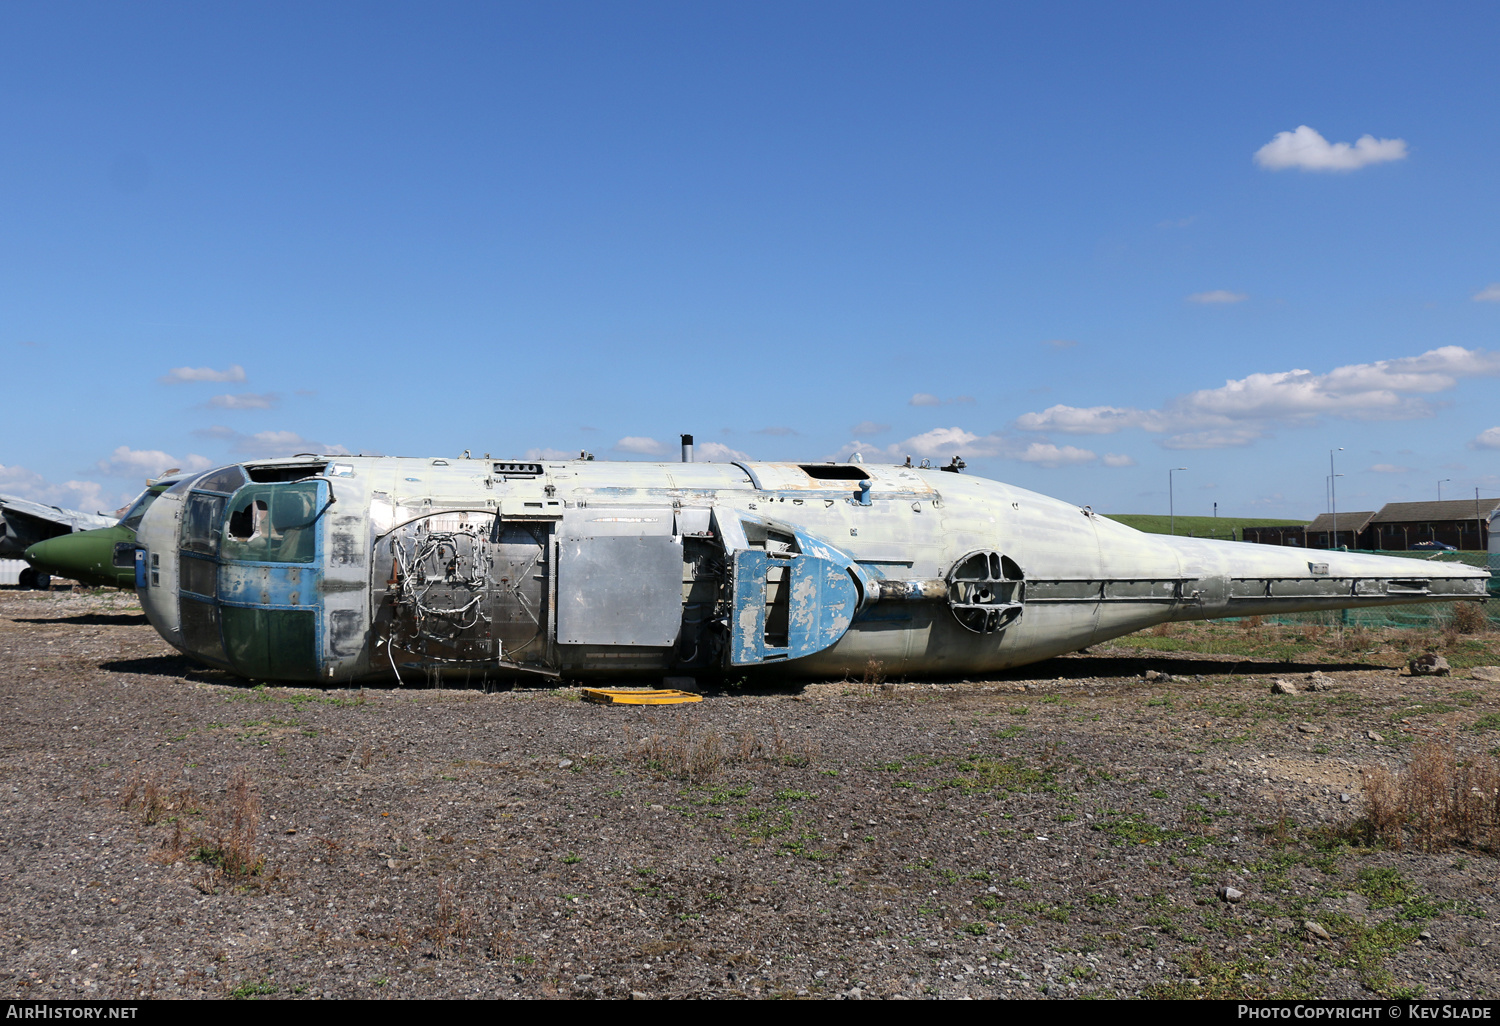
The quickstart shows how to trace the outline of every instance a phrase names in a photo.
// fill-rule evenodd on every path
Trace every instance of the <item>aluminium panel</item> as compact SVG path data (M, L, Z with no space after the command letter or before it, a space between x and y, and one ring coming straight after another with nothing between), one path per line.
M681 626L683 561L680 538L667 535L561 538L558 571L557 642L566 645L603 645L669 647L675 643Z

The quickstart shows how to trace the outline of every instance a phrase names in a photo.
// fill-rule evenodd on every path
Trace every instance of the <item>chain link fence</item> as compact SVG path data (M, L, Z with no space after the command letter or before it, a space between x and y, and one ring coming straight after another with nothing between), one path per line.
M1263 622L1275 624L1315 624L1372 628L1392 627L1401 628L1441 629L1446 626L1453 613L1454 604L1449 602L1417 603L1382 607L1268 615L1262 617ZM1349 550L1363 554L1402 557L1420 561L1452 563L1457 562L1491 570L1492 577L1488 584L1491 600L1500 600L1500 555L1469 551L1422 552L1383 550ZM1500 601L1492 601L1480 607L1489 620L1491 630L1500 630Z

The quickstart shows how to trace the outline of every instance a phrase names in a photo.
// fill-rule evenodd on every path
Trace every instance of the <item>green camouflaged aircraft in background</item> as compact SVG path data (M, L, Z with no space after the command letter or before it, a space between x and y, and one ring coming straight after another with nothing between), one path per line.
M148 487L113 525L56 536L31 545L24 550L23 556L39 580L52 576L75 580L91 586L133 589L136 585L135 558L137 529L145 512L158 496L179 479L175 476L150 481Z

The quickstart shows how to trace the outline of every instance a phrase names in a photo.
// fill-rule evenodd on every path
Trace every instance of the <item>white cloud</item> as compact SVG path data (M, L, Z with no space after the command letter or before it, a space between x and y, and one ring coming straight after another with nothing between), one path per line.
M1484 431L1468 443L1469 448L1500 449L1500 427L1493 427Z
M1488 302L1500 302L1500 281L1489 285L1472 296L1473 301Z
M98 482L70 480L56 486L39 474L24 467L0 465L0 492L48 505L60 506L85 512L97 512L110 509L125 501L120 495L106 495Z
M886 447L870 446L857 441L848 443L830 458L837 460L847 459L851 452L859 452L868 460L873 457L899 464L908 454L915 460L927 459L943 463L955 455L968 460L978 458L1002 458L1048 467L1056 467L1094 462L1099 458L1094 452L1072 446L1058 446L1044 440L1019 439L998 433L981 436L956 426L933 429Z
M269 409L279 404L280 396L276 393L257 394L253 393L242 393L240 394L225 394L212 397L204 406L211 408L233 410L256 409Z
M855 436L880 434L879 433L889 430L890 425L866 420L857 424L850 428L850 433Z
M1217 388L1200 390L1172 399L1159 410L1104 406L1082 408L1057 404L1039 413L1024 413L1015 424L1027 431L1056 431L1071 434L1106 434L1132 427L1154 433L1175 433L1162 444L1169 448L1216 448L1245 444L1265 436L1273 423L1309 425L1321 415L1360 420L1405 420L1432 415L1434 404L1420 397L1448 390L1465 378L1500 376L1500 353L1447 346L1415 356L1340 367L1322 375L1303 370L1251 374Z
M246 380L246 374L242 366L236 364L222 371L206 367L195 368L189 367L172 368L167 374L159 379L162 383L173 384L196 382L242 382Z
M1047 467L1071 466L1094 462L1098 457L1092 451L1071 446L1059 446L1050 443L1032 442L1023 450L1012 457L1023 462L1032 463Z
M214 465L213 461L203 456L191 453L180 459L160 450L134 450L122 445L116 448L108 458L98 461L96 465L100 472L113 476L144 478L153 478L172 468L190 472L208 469Z
M753 459L749 454L717 442L703 442L695 445L694 459L709 462L722 462L745 461Z
M1185 450L1214 449L1247 445L1264 436L1264 432L1255 428L1243 428L1234 430L1217 430L1183 433L1170 436L1162 441L1162 446L1170 450Z
M926 393L916 393L909 402L911 406L936 406L958 404L971 404L975 402L974 397L967 395L959 395L945 401L937 396Z
M1072 434L1105 434L1128 428L1140 428L1150 431L1163 431L1164 418L1160 412L1108 406L1081 408L1055 404L1040 413L1026 413L1017 418L1017 426L1025 430L1037 431L1054 430Z
M641 455L659 455L665 453L665 447L655 439L647 437L629 436L619 439L613 449L618 452Z
M294 455L300 453L312 453L322 455L347 454L351 451L341 444L310 439L290 430L270 430L247 434L223 425L216 425L211 427L194 430L194 434L202 437L219 439L228 443L233 451L243 457L258 458Z
M350 451L341 444L323 442L307 438L289 430L270 430L239 436L235 439L234 447L238 452L262 457L292 455L300 453L327 454L346 454Z
M1110 467L1128 467L1137 465L1137 461L1132 457L1127 454L1107 453L1101 458L1104 465Z
M1262 167L1272 170L1298 169L1304 171L1346 172L1374 164L1404 159L1408 154L1406 141L1399 139L1378 139L1368 134L1360 137L1352 146L1347 143L1330 143L1318 132L1305 124L1292 131L1279 132L1273 139L1254 154L1254 161Z
M1222 289L1192 294L1186 297L1186 301L1198 304L1233 304L1242 302L1249 298L1247 294L1234 292Z

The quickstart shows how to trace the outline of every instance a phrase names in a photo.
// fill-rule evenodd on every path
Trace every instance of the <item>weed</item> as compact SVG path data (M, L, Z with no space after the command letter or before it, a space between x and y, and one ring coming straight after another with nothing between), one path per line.
M626 725L627 743L649 770L669 778L700 782L715 778L732 765L777 763L789 766L807 766L819 753L815 746L798 746L783 737L779 725L774 722L770 725L770 738L763 737L750 730L727 735L711 727L701 727L695 718L687 714L679 719L675 730L669 733L654 732L637 740Z
M1475 602L1461 602L1454 605L1445 622L1445 629L1461 635L1476 634L1489 630L1488 618L1483 609Z
M170 786L167 782L169 778L182 776L182 766L167 778L155 772L149 774L138 771L129 779L118 798L117 805L121 811L137 811L143 825L153 825L165 818L194 814L199 811L200 803L189 787L185 785Z
M1446 743L1427 743L1416 751L1408 765L1396 773L1377 766L1366 783L1366 818L1352 826L1351 833L1364 833L1364 840L1400 848L1409 839L1423 851L1435 852L1456 844L1492 849L1500 847L1500 761L1490 755L1461 760L1452 740Z
M265 855L256 849L261 810L258 794L245 771L239 768L231 778L223 800L209 812L206 834L187 842L191 859L211 868L217 876L236 883L244 883L261 875L266 860Z

